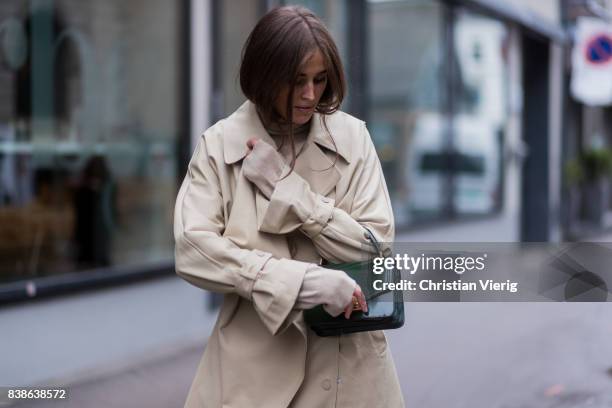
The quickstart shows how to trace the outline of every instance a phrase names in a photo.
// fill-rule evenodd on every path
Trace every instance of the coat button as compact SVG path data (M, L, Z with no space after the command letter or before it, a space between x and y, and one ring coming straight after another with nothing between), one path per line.
M331 389L331 380L327 379L326 379L324 380L323 380L321 385L324 390L326 390L326 391Z

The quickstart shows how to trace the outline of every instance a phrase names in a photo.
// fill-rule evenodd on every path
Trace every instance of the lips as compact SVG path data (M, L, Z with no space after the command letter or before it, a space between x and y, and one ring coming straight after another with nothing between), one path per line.
M307 107L297 106L294 108L301 112L309 112L313 110L313 107Z

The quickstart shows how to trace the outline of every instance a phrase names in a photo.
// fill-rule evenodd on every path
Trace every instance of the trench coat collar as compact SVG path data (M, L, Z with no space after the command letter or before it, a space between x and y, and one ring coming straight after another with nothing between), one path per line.
M246 156L247 150L246 143L250 138L255 137L265 141L273 146L277 145L265 129L256 111L255 105L251 101L247 100L225 121L223 142L224 148L224 159L226 164L232 164L241 160ZM296 162L296 170L299 166L299 162L308 161L320 159L324 164L330 162L319 147L323 147L333 152L337 152L346 162L350 163L350 151L349 138L334 137L335 147L324 127L322 121L322 115L314 113L311 126L303 152ZM331 133L335 134L333 127L328 118L327 123ZM320 163L315 167L318 171L321 167Z

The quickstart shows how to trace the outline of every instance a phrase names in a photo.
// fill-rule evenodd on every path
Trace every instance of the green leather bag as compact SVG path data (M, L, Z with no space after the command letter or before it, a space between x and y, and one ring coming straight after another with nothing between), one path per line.
M321 305L304 311L304 320L316 334L323 337L365 331L383 330L399 328L404 325L404 308L402 291L375 290L373 284L376 279L385 282L398 282L401 278L399 271L395 269L387 270L380 275L373 273L373 259L367 261L336 264L323 264L325 268L342 270L357 282L361 288L365 296L368 308L368 312L353 311L349 319L345 318L343 314L333 317L325 311ZM380 246L372 233L366 228L368 238L381 258L383 255Z

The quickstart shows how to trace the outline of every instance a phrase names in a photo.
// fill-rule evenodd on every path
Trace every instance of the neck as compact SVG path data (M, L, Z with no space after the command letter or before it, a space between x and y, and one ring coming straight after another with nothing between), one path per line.
M270 124L265 126L267 132L273 137L281 137L290 134L290 125L274 123ZM293 125L293 134L296 138L307 135L310 129L311 120L301 125Z

